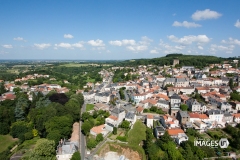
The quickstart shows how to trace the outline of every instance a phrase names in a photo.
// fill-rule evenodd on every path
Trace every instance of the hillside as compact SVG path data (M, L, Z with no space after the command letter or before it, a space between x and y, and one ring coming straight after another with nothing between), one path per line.
M222 63L226 60L240 59L238 58L231 57L229 58L225 58L213 56L201 55L193 55L175 54L169 54L164 57L155 58L151 59L141 59L127 60L116 64L119 64L117 65L129 66L144 65L148 65L150 64L162 66L167 65L172 65L174 59L179 59L180 66L195 66L200 68L204 67L209 64Z

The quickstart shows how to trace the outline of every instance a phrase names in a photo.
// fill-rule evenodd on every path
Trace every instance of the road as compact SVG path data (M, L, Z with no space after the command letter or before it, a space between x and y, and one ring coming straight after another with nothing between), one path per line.
M80 121L80 147L81 159L84 160L85 160L86 146L86 139L84 135L83 133L82 135L81 129L82 121ZM86 104L84 103L81 109L81 114L86 111Z
M129 102L129 97L126 91L126 89L124 90L125 100L127 102Z

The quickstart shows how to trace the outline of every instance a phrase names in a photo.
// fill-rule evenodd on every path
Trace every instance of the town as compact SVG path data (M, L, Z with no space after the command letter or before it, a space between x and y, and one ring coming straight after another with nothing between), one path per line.
M89 64L92 70L97 70L98 75L90 74L91 70L79 76L75 75L81 78L88 76L84 84L77 82L69 76L61 79L59 74L43 74L39 72L25 71L24 77L17 77L12 81L4 79L0 80L1 85L0 108L0 132L3 136L9 134L16 139L5 149L2 160L7 156L12 160L38 158L44 156L55 157L59 160L69 160L78 157L82 159L128 159L132 160L143 159L205 159L210 158L235 159L239 158L240 142L240 81L239 58L224 60L220 63L210 63L203 67L181 65L181 55L173 54L171 59L173 64L160 66L155 64L127 66L122 66L115 62L111 62L107 65L101 67ZM222 138L227 138L230 146L212 148L208 146L194 146L196 138L214 140L218 141ZM41 150L43 146L53 148L53 152ZM76 87L77 83L81 88ZM48 70L43 72L50 73Z

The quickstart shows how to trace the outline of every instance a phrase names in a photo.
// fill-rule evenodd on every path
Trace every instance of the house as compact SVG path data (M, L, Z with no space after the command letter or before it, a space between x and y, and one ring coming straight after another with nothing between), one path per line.
M159 100L158 100L156 105L160 108L170 109L169 108L169 101L163 100L165 99L161 99Z
M163 135L164 135L165 131L165 129L161 124L160 126L156 126L154 129L154 134L156 138L158 138Z
M238 114L233 114L233 121L237 123L240 123L240 113L236 113Z
M180 96L175 93L170 97L170 105L171 109L170 107L170 113L172 116L176 116L177 112L180 110L181 98Z
M110 92L100 92L102 93L98 92L100 93L96 93L94 99L95 97L95 101L97 102L104 103L109 103L110 99Z
M139 106L136 108L136 114L142 114L144 109L143 107Z
M125 120L130 122L130 126L132 127L136 121L137 118L135 113L131 112L127 112L127 114L125 116Z
M153 119L154 119L152 114L148 114L146 119L146 123L147 127L152 128L153 126Z
M101 124L103 125L96 126L91 129L90 132L91 135L96 136L99 134L101 134L105 137L109 131L107 129L106 131L105 124Z
M167 131L171 138L173 138L178 145L180 145L183 141L187 141L188 140L188 136L186 135L182 129L181 129L175 128L177 129L167 129Z
M207 112L208 118L209 116L209 120L212 124L212 127L217 127L218 125L222 125L223 121L223 117L224 115L223 111L219 110L210 109L212 110L208 110Z
M205 131L207 127L207 124L199 120L195 120L194 123L193 128L194 126L194 129L199 131L201 133Z
M138 104L139 102L145 100L147 98L147 94L145 93L141 94L134 94L132 98L134 102Z
M232 123L233 121L233 115L231 115L228 111L224 111L223 122L228 123Z
M209 117L205 114L193 113L189 113L189 117L190 117L189 121L193 123L195 121L200 121L205 122L205 123L209 121Z
M73 154L78 151L78 144L79 143L75 142L68 141L64 139L63 141L61 138L61 142L60 140L58 147L57 145L56 156L57 160L70 160Z
M111 115L107 118L105 119L106 129L110 131L113 131L113 127L118 127L121 122L122 122L125 117L125 110L119 107L114 108L111 112Z
M94 106L94 110L100 110L109 111L109 105L102 103L96 103Z
M219 108L221 109L219 110L231 111L232 109L232 105L227 102L221 102Z
M234 109L239 110L240 110L240 102L236 101L231 103L232 104Z
M176 117L179 121L180 124L184 124L190 120L190 119L189 115L187 111L181 111L181 110L177 112L177 117Z
M16 98L16 94L15 96L14 92L7 92L5 93L0 96L0 101L9 100L14 100Z

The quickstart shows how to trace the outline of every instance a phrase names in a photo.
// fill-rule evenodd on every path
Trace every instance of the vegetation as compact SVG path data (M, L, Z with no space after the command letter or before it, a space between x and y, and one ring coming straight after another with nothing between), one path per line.
M187 111L188 110L188 106L186 104L182 104L181 103L180 108L182 111Z
M87 104L86 107L86 112L89 112L87 111L93 110L94 106L93 104Z
M124 90L127 88L124 87L120 88L119 92L120 98L120 99L124 100L125 98Z
M72 155L72 156L70 160L81 160L81 156L79 151L78 151L76 152Z
M14 142L17 142L17 139L13 139L13 137L9 135L0 135L0 153L7 149L9 146L11 148L12 145L16 143Z
M142 141L146 139L146 135L145 130L146 132L146 126L140 121L136 121L134 125L133 124L133 128L128 132L128 143L132 145L137 145L137 147L140 143Z
M166 112L162 111L162 109L155 106L153 106L149 109L144 109L143 112L146 113L152 113L163 114Z

